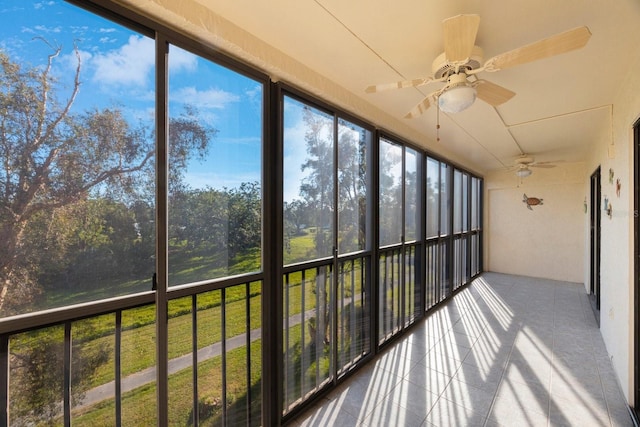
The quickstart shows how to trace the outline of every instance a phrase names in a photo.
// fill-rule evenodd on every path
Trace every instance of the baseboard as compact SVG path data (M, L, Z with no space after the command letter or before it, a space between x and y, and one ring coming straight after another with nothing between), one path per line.
M590 304L595 318L598 325L599 328L600 326L600 311L597 306L597 301L596 303L595 295L591 294L590 293L589 298Z
M639 420L637 415L635 409L629 406L628 407L628 408L630 415L635 427L640 427L640 420Z

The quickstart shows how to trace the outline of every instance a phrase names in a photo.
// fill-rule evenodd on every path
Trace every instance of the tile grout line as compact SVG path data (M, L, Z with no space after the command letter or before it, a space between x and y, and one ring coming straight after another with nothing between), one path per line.
M585 405L585 409L594 414L604 425L614 426L618 422L623 423L621 407L616 406L620 398L616 393L607 391L604 384L609 384L611 374L605 359L607 353L598 330L589 316L591 312L586 310L589 306L589 301L585 298L584 289L566 288L560 285L537 287L535 282L525 283L520 287L516 279L505 283L500 283L501 291L498 297L508 302L515 302L517 306L512 316L511 343L503 342L505 361L495 373L494 380L498 382L492 394L484 399L481 407L486 408L483 418L476 418L478 425L497 427L502 426L501 421L510 419L511 406L503 407L501 391L510 386L509 366L513 358L520 358L518 342L524 342L531 332L546 335L548 321L552 320L550 341L545 339L541 344L551 345L550 353L551 369L548 375L546 395L548 399L546 421L540 416L540 425L553 426L551 409L556 420L556 404L552 400L551 390L555 383L564 386L563 378L567 375L574 376L580 374L584 369L573 370L571 366L587 368L594 362L597 368L590 371L598 375L597 383L588 375L595 391L597 387L605 398L603 403L597 403L597 408L602 408L595 413L596 406ZM480 343L480 338L485 336L492 326L476 318L474 306L466 306L462 300L456 307L456 300L451 300L449 307L456 309L447 314L458 316L455 322L449 323L446 311L440 313L432 325L425 324L417 338L425 335L425 343L420 342L415 349L423 348L423 352L415 353L416 357L421 358L413 367L420 363L443 376L442 391L434 395L433 403L427 412L415 412L414 415L423 415L422 426L432 426L430 422L438 423L439 416L445 417L440 421L447 419L451 422L450 415L453 410L456 419L469 421L478 407L473 399L461 405L455 397L458 391L452 380L466 382L455 377L462 371L465 359L471 361L473 350L480 345L479 350L484 349L484 345ZM456 365L446 363L443 367L438 360L445 357L453 349L455 354L460 355L454 350L464 348L467 352L460 362L454 357ZM541 324L535 323L541 320L536 314L539 307L531 304L532 297L545 297L541 300L546 308L543 315L547 320ZM573 347L582 354L588 355L586 359L579 358L572 362L573 358L564 359L566 349L568 356L574 355ZM466 323L480 326L473 329L473 337L465 333L464 328L457 327ZM571 408L564 403L563 395L559 394L558 404L563 413ZM565 413L565 421L583 419L586 413L575 418L578 414ZM411 412L406 406L394 403L394 410ZM360 422L364 425L374 419L365 417ZM529 322L533 322L534 330L528 331ZM430 331L439 336L433 342ZM432 362L428 360L430 353L437 359ZM394 357L402 357L406 352L401 352ZM618 395L623 396L618 382ZM385 395L386 400L393 391L388 391ZM457 346L458 338L465 341ZM381 367L381 373L390 371ZM451 390L455 395L450 399ZM434 349L438 347L438 357ZM411 347L416 344L405 343ZM447 365L453 368L444 369ZM455 405L448 408L449 403ZM360 419L349 411L356 419ZM552 306L552 312L547 312ZM408 378L409 373L402 378ZM476 300L483 298L479 295ZM576 310L580 306L580 313ZM468 386L475 387L474 383ZM439 372L445 370L449 373ZM560 387L559 393L564 389ZM435 417L429 421L430 416ZM544 326L541 330L538 326Z
M598 378L601 388L607 410L607 413L610 425L612 426L614 425L613 421L611 408L609 394L606 389L603 382L602 373L598 361L594 356L594 360L596 369L598 373ZM585 298L581 297L581 304L583 308L583 312L586 317L587 313L584 309L585 304L584 300ZM616 376L616 385L620 388L619 381ZM590 337L590 341L593 348L593 337ZM589 301L589 314L593 314L592 313ZM607 363L611 364L611 360Z
M604 399L607 410L607 414L609 421L610 426L614 426L613 422L609 400L610 400L602 379L602 375L600 367L598 361L592 353L596 369L598 373L598 379ZM585 297L586 293L580 293L580 300L582 311L583 319L587 323L589 319L587 316L591 314L592 316L592 313L589 300L587 303L589 303L589 307L585 307ZM589 341L593 349L593 337L590 336Z
M503 366L502 372L500 376L500 380L498 382L498 386L494 394L490 405L489 410L484 422L483 426L486 427L489 421L490 416L494 408L497 397L502 385L507 368L508 362L510 359L517 341L518 334L520 334L521 330L522 324L520 320L517 321L518 327L516 337L513 341L507 359L507 365ZM510 293L513 288L513 285L511 285L508 290L507 294Z
M551 426L551 391L553 386L554 376L554 371L556 367L556 355L555 351L556 337L556 323L557 319L556 310L556 287L554 287L553 322L553 328L551 348L551 369L548 388L547 392L549 396L547 412L547 426Z

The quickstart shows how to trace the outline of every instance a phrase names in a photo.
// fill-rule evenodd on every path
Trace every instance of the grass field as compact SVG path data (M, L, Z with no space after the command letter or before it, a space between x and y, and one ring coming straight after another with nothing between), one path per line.
M228 425L246 425L247 417L246 411L248 395L247 390L251 390L250 403L251 425L260 425L260 418L261 343L259 339L251 345L251 383L247 386L247 361L246 346L227 352L226 368L227 410ZM198 364L198 387L201 406L206 407L205 416L200 418L200 425L205 426L222 425L222 357L216 357ZM192 425L193 415L192 391L193 387L193 368L187 368L169 377L169 425L174 426ZM154 425L156 417L156 406L155 383L151 383L124 394L122 401L123 425L137 426ZM113 397L85 410L72 412L73 426L103 426L114 425L115 403Z
M254 282L247 285L238 285L224 289L224 299L221 289L196 295L197 345L198 349L220 342L224 334L227 339L261 327L262 299L262 282ZM122 311L121 374L123 378L155 365L155 304ZM227 392L227 412L240 421L245 417L247 391L251 389L252 411L252 424L259 423L259 401L261 366L261 347L259 339L251 344L251 383L247 384L247 371L246 346L228 351L224 379ZM96 387L114 380L115 373L115 314L110 314L73 322L72 329L74 351L103 347L108 349L108 359L91 376L88 388ZM201 425L221 425L223 378L222 358L218 356L204 361L198 365L198 389L201 402ZM193 351L192 334L193 327L192 296L169 301L169 359L189 354ZM193 418L193 369L188 368L171 375L169 379L170 392L169 409L172 425L188 425ZM122 417L124 425L147 425L155 423L156 409L155 381L126 393L122 399ZM307 286L301 286L301 272L290 273L287 294L290 301L288 315L292 316L314 308L316 303L314 270L307 270L305 278ZM73 412L73 425L114 425L115 404L113 397ZM56 327L17 335L11 338L12 353L18 355L29 351L42 334L53 336L62 343L64 339L62 328ZM304 260L314 249L313 233L291 238L290 250L285 256L289 263ZM260 252L253 252L237 259L230 274L259 269ZM201 279L201 274L220 274L217 270L196 269L192 266L176 274L180 282ZM83 293L66 294L69 304L84 299ZM60 420L47 420L43 425L62 424ZM199 257L192 263L207 265L207 261ZM62 295L51 295L52 300L60 300Z

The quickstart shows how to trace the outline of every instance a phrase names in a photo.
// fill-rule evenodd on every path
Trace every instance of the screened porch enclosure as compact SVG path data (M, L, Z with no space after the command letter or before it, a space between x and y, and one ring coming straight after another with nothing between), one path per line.
M482 178L342 110L213 51L164 26L105 1L52 3L45 15L29 1L33 13L13 7L11 19L35 29L57 24L57 45L43 33L33 37L10 25L7 46L1 48L1 108L0 229L7 242L0 250L0 371L0 425L247 425L280 425L337 385L482 272ZM18 46L28 45L28 55L18 55Z

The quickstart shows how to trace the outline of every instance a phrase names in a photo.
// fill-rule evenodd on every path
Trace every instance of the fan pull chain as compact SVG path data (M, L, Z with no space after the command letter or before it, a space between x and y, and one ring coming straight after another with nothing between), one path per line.
M439 98L439 96L436 100L437 114L437 119L436 134L436 138L437 142L440 142L439 132L440 128L440 123L439 121L440 117Z

